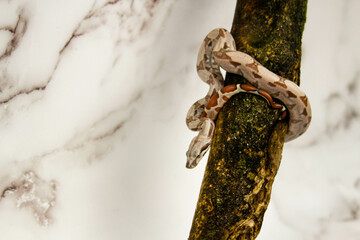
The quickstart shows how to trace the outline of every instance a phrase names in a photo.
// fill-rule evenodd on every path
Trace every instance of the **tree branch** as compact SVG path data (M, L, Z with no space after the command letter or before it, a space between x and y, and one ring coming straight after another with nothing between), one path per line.
M193 221L189 239L193 240L198 239L210 240L231 239L254 240L260 231L264 215L270 200L272 184L280 164L283 144L287 129L287 121L278 121L280 112L276 109L271 108L262 98L251 94L238 94L230 99L220 112L217 119L215 133ZM272 71L299 84L301 52L301 42L306 16L307 0L238 0L235 13L232 31L238 50L245 52L257 59L260 63ZM225 85L248 82L240 76L232 74L227 74Z

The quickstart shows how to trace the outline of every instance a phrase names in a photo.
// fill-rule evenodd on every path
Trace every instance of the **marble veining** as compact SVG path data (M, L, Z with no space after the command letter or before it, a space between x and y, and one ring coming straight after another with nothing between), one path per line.
M186 239L190 229L206 161L193 170L184 168L186 158L185 153L193 133L187 130L185 120L187 109L198 97L206 94L207 89L196 74L196 55L205 35L214 28L222 27L230 29L236 0L221 2L215 0L183 1L159 0L57 0L39 1L13 0L0 2L0 226L1 238L30 240L41 239ZM303 54L301 70L301 87L307 94L312 104L313 118L309 130L300 138L285 145L280 169L273 186L272 198L258 239L329 240L337 239L358 240L360 235L360 151L358 147L360 140L360 82L360 35L358 30L360 2L355 0L309 1L303 44Z
M10 196L15 195L17 207L22 208L27 208L31 209L33 213L35 218L41 226L47 226L51 221L50 212L51 208L55 205L56 197L56 183L52 181L47 182L39 178L35 173L31 171L27 171L14 181L2 191L1 197L2 199L12 197Z

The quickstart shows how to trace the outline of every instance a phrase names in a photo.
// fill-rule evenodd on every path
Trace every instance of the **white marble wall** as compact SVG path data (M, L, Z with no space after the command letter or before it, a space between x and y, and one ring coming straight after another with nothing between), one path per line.
M185 153L190 140L195 134L187 129L184 120L189 105L207 93L207 86L196 76L195 63L197 51L204 36L215 27L231 27L235 1L185 0L178 1L164 0L61 0L14 0L0 2L0 239L12 240L65 239L75 240L122 239L147 239L162 240L187 238L195 208L206 161L193 170L185 169ZM360 104L360 32L360 0L318 0L309 2L307 20L303 41L302 87L310 98L314 115L312 124L304 137L285 145L281 167L273 187L272 199L258 239L327 240L360 240Z

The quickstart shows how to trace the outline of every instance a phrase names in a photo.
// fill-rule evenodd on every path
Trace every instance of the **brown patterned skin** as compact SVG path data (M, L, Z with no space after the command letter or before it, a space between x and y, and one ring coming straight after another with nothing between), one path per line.
M289 129L286 136L285 141L293 140L303 134L309 126L311 119L311 108L307 97L303 91L293 82L277 75L264 67L252 57L242 52L236 50L234 39L228 31L219 27L210 32L205 38L200 48L197 61L197 71L200 78L210 86L209 90L206 96L193 104L189 110L186 119L187 126L192 130L200 131L198 135L192 140L187 153L187 168L194 168L205 154L210 147L211 142L215 125L214 121L222 107L231 97L241 92L257 94L265 98L272 107L282 109L281 120L287 114L283 105L274 102L273 98L279 99L285 106L288 111L289 117ZM229 72L240 75L247 79L252 85L246 84L229 85L223 88L224 81L220 71L220 67Z

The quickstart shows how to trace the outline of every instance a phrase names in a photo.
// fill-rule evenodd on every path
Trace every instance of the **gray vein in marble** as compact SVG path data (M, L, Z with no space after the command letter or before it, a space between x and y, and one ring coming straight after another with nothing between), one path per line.
M4 27L13 34L12 40L9 42L4 53L0 56L0 61L2 61L6 58L11 56L11 54L15 51L19 44L21 39L25 34L27 29L27 20L23 15L23 11L20 11L16 25L14 28L8 27ZM50 81L51 77L50 78L44 85L40 86L34 86L33 88L29 89L23 89L18 91L13 94L11 94L7 97L1 99L1 94L0 97L0 105L5 104L9 102L17 96L26 94L26 95L30 94L35 91L40 91L45 90L45 89L47 85ZM3 91L4 86L8 88L6 81L7 77L3 70L1 77L0 75L0 93L4 92ZM56 65L54 70L55 72L56 67Z
M4 61L7 57L10 57L12 53L16 50L20 42L21 38L25 35L27 28L27 19L22 15L23 11L20 11L15 27L5 26L7 27L2 27L1 30L5 30L10 32L12 33L12 37L8 44L7 45L5 51L1 56L0 54L0 61ZM2 71L0 77L0 93L2 93L4 88L9 87L7 82L6 81L7 77L4 71ZM16 94L9 97L5 99L1 100L1 95L0 98L0 105L6 103L12 99L17 95L19 94L30 93L35 90L23 90Z
M0 105L5 104L9 102L15 98L21 95L28 95L36 91L41 91L45 90L46 87L50 80L43 86L36 86L30 89L26 90L22 90L13 95L12 95L7 98L0 101Z
M359 120L360 110L356 104L352 103L356 97L360 97L360 96L357 96L360 79L360 72L356 72L353 77L353 78L346 87L347 92L339 92L337 91L330 93L326 101L327 108L329 109L330 105L337 101L341 102L340 104L344 106L344 113L340 113L344 116L334 123L327 123L328 125L325 132L329 135L333 134L341 129L348 129L353 122ZM339 115L339 112L334 113Z
M7 31L13 34L15 33L15 29L13 27L9 26L4 26L6 27L0 27L0 31ZM1 54L0 56L2 56Z
M102 118L92 124L91 127L84 132L75 134L73 138L68 141L64 146L63 149L68 150L74 151L84 147L88 144L92 142L96 142L101 141L113 136L120 131L132 117L133 113L132 114L131 109L129 115L124 115L122 110L115 110L102 117ZM106 125L105 129L101 129L105 127Z
M358 177L355 181L354 185L355 189L357 189L359 192L360 194L360 177Z
M95 145L85 154L93 160L96 160L103 156L112 148L114 142L106 141L113 137L121 131L132 118L134 113L133 107L129 104L126 111L129 114L124 114L124 109L122 108L114 110L103 116L95 122L87 129L83 132L75 133L73 137L63 145L57 148L49 150L38 155L32 157L27 160L34 163L38 162L47 157L60 152L67 151L75 152L78 151L86 150L91 143ZM131 104L135 104L139 98L138 95ZM94 156L94 151L96 153Z
M135 1L130 2L130 9L123 5L129 4L129 2L124 1L114 0L106 3L100 7L95 9L91 9L89 12L78 25L73 32L60 51L57 61L49 78L42 85L34 86L29 89L21 89L8 96L0 97L0 104L6 104L19 95L28 95L35 91L44 91L51 80L58 66L61 61L61 57L63 53L69 46L73 40L100 27L114 19L107 19L108 16L116 15L118 23L118 29L126 32L126 34L118 34L116 41L119 43L125 40L129 41L133 41L140 36L142 31L144 31L146 24L154 15L156 7L158 6L160 1L156 0L147 0L144 5L140 0L140 7L145 6L146 15L143 13L141 9L135 9L134 5ZM27 21L23 15L21 10L20 12L17 23L13 31L14 32L13 37L6 49L5 53L0 57L0 61L7 57L10 57L12 52L16 49L22 37L25 35L27 27ZM4 72L0 78L0 93L2 93L4 88L12 88L12 86L7 86L5 73ZM134 19L136 23L140 20L142 24L131 24ZM4 27L7 29L12 30L10 27ZM117 5L117 8L113 7Z
M20 13L18 17L18 20L15 27L14 28L7 26L9 27L6 27L0 28L0 30L6 30L12 33L13 35L12 39L8 44L5 51L0 57L0 61L7 57L9 57L16 48L17 48L22 37L24 36L27 29L27 21L24 17L22 13L22 11L20 11Z
M343 130L347 130L355 123L359 121L360 117L360 108L357 99L360 99L360 88L359 90L360 82L360 70L354 73L351 82L350 80L344 89L346 91L340 91L336 90L329 93L327 98L325 99L324 104L328 115L324 130L317 136L301 147L307 147L314 146L318 144L323 140L330 136L335 136L338 132ZM334 118L335 115L338 118Z
M142 7L144 6L146 15L143 13L141 9L136 9L134 6L136 0L132 0L131 3L127 1L121 1L117 0L113 1L110 1L95 9L95 2L92 8L89 12L78 25L69 39L65 44L63 49L59 51L61 54L64 50L70 43L73 39L83 35L84 34L94 30L104 25L104 23L108 23L115 19L118 23L117 26L123 26L119 27L120 33L123 31L127 34L118 34L116 40L118 43L125 40L133 41L141 35L141 32L145 30L147 22L152 18L158 5L160 1L156 0L148 0L144 2L144 3L140 1ZM135 20L136 24L130 23ZM116 16L116 18L111 18L112 16Z

